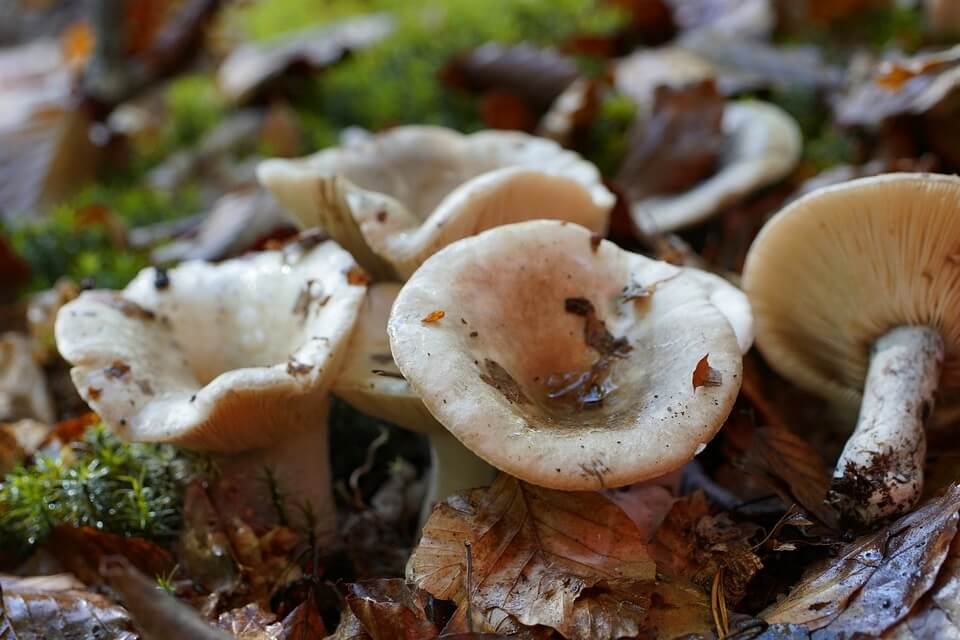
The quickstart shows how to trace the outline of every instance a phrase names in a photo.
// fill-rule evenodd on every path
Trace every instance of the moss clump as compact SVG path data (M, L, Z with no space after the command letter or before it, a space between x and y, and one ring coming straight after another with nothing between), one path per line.
M193 464L169 445L123 443L101 426L96 426L56 456L39 455L29 466L21 466L8 474L0 483L0 547L6 551L23 553L43 541L56 525L88 526L120 535L142 537L161 542L169 540L180 527L183 488L193 472Z
M583 144L583 156L596 165L604 176L613 176L621 165L629 144L629 131L636 116L636 104L628 97L619 93L610 93L603 98L597 115L586 132Z
M141 269L149 264L147 253L128 250L117 244L108 225L101 220L85 220L85 213L94 205L105 208L121 226L132 227L172 219L194 211L198 199L191 188L175 194L161 193L145 187L95 185L83 191L69 202L56 206L46 219L19 225L3 231L8 234L16 251L30 264L32 271L30 290L49 288L60 276L67 275L78 281L91 277L98 287L121 288Z

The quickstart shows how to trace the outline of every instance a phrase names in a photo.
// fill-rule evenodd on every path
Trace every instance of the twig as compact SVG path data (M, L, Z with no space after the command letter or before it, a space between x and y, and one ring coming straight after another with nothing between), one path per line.
M718 640L724 640L729 634L729 621L724 592L723 581L723 568L720 568L714 576L711 592L711 611L717 631Z
M470 541L465 540L464 544L466 555L466 607L467 629L469 633L473 633L474 629L471 600L472 592L472 546Z
M389 432L381 426L379 435L370 444L367 449L364 463L353 471L350 476L348 482L353 494L353 499L355 506L358 510L362 510L366 508L359 485L360 478L371 470L375 462L376 451L383 446L389 439Z

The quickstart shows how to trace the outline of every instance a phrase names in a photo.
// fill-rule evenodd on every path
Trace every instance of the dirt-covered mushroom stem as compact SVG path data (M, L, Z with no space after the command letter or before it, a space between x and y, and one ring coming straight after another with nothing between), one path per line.
M928 173L893 173L844 182L811 191L786 206L765 225L752 244L745 263L742 279L754 313L757 346L773 369L803 388L822 396L851 416L859 408L859 418L837 464L828 499L850 525L866 525L903 512L915 504L922 492L926 428L953 428L944 418L960 405L960 177Z
M935 397L945 355L944 343L938 332L930 327L903 326L892 330L877 340L872 350L859 417L854 432L848 440L836 466L828 500L857 524L864 524L908 510L920 497L923 486L923 465L926 449L925 425L934 408Z

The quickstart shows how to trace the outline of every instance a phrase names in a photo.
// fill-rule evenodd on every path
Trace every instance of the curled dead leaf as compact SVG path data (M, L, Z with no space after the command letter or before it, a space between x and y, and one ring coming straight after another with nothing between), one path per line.
M712 368L708 363L709 354L707 354L699 360L692 374L692 384L694 391L700 387L713 387L722 385L722 374L717 370Z
M403 579L373 579L347 585L346 602L371 640L393 640L403 638L432 638L438 635L439 631L429 617L428 611L431 607L430 598L426 593L414 588L410 588Z
M454 495L435 508L423 531L423 536L407 567L408 579L439 599L452 600L462 608L469 606L481 616L497 608L526 626L549 626L567 637L587 637L598 640L636 635L644 628L646 594L640 593L636 586L653 580L656 569L641 533L620 509L598 493L549 491L502 474L491 487ZM472 574L468 580L464 542L471 544ZM584 627L589 612L589 633Z

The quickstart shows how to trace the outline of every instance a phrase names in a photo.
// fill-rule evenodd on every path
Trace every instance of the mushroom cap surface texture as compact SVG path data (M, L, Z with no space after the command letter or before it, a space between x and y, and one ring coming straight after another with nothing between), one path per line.
M73 365L71 376L83 399L120 434L138 441L170 441L196 449L228 453L275 445L291 430L315 426L333 375L338 369L365 293L364 278L356 278L356 265L350 254L329 240L313 247L295 242L281 251L262 252L216 264L188 261L167 273L165 286L154 268L145 269L122 291L90 291L60 309L55 328L57 345L63 357Z
M731 409L741 383L741 355L735 334L724 314L709 302L709 291L680 268L624 251L575 224L541 220L502 226L452 244L429 259L402 288L393 307L388 328L393 355L401 371L432 414L468 448L494 466L525 481L561 490L585 490L619 486L668 473L691 459L717 432ZM714 375L710 385L694 387L694 373L705 356Z
M722 126L726 140L717 171L706 179L680 194L652 197L631 203L631 214L635 224L641 229L653 232L666 232L691 226L706 220L724 207L730 205L754 191L771 184L787 175L797 165L802 148L802 136L798 126L791 116L777 106L757 101L729 102L724 110Z
M553 218L575 222L598 232L605 232L615 197L603 184L597 168L553 141L517 132L487 131L466 135L440 127L403 125L363 141L323 151L299 160L267 160L258 167L258 178L303 227L354 224L359 234L354 247L342 242L364 264L363 254L370 251L402 279L408 277L426 258L453 241L498 225L536 218Z
M443 429L432 416L404 378L394 362L387 333L387 323L393 303L401 287L400 283L377 283L370 286L349 344L342 368L334 380L332 392L362 412L416 432L428 433Z
M960 387L960 177L934 174L897 173L854 180L816 190L796 200L774 216L759 233L747 255L742 282L754 311L757 346L771 366L779 373L806 389L848 407L859 406L872 346L876 340L899 325L931 326L939 331L947 351L940 384L940 406L955 405Z

